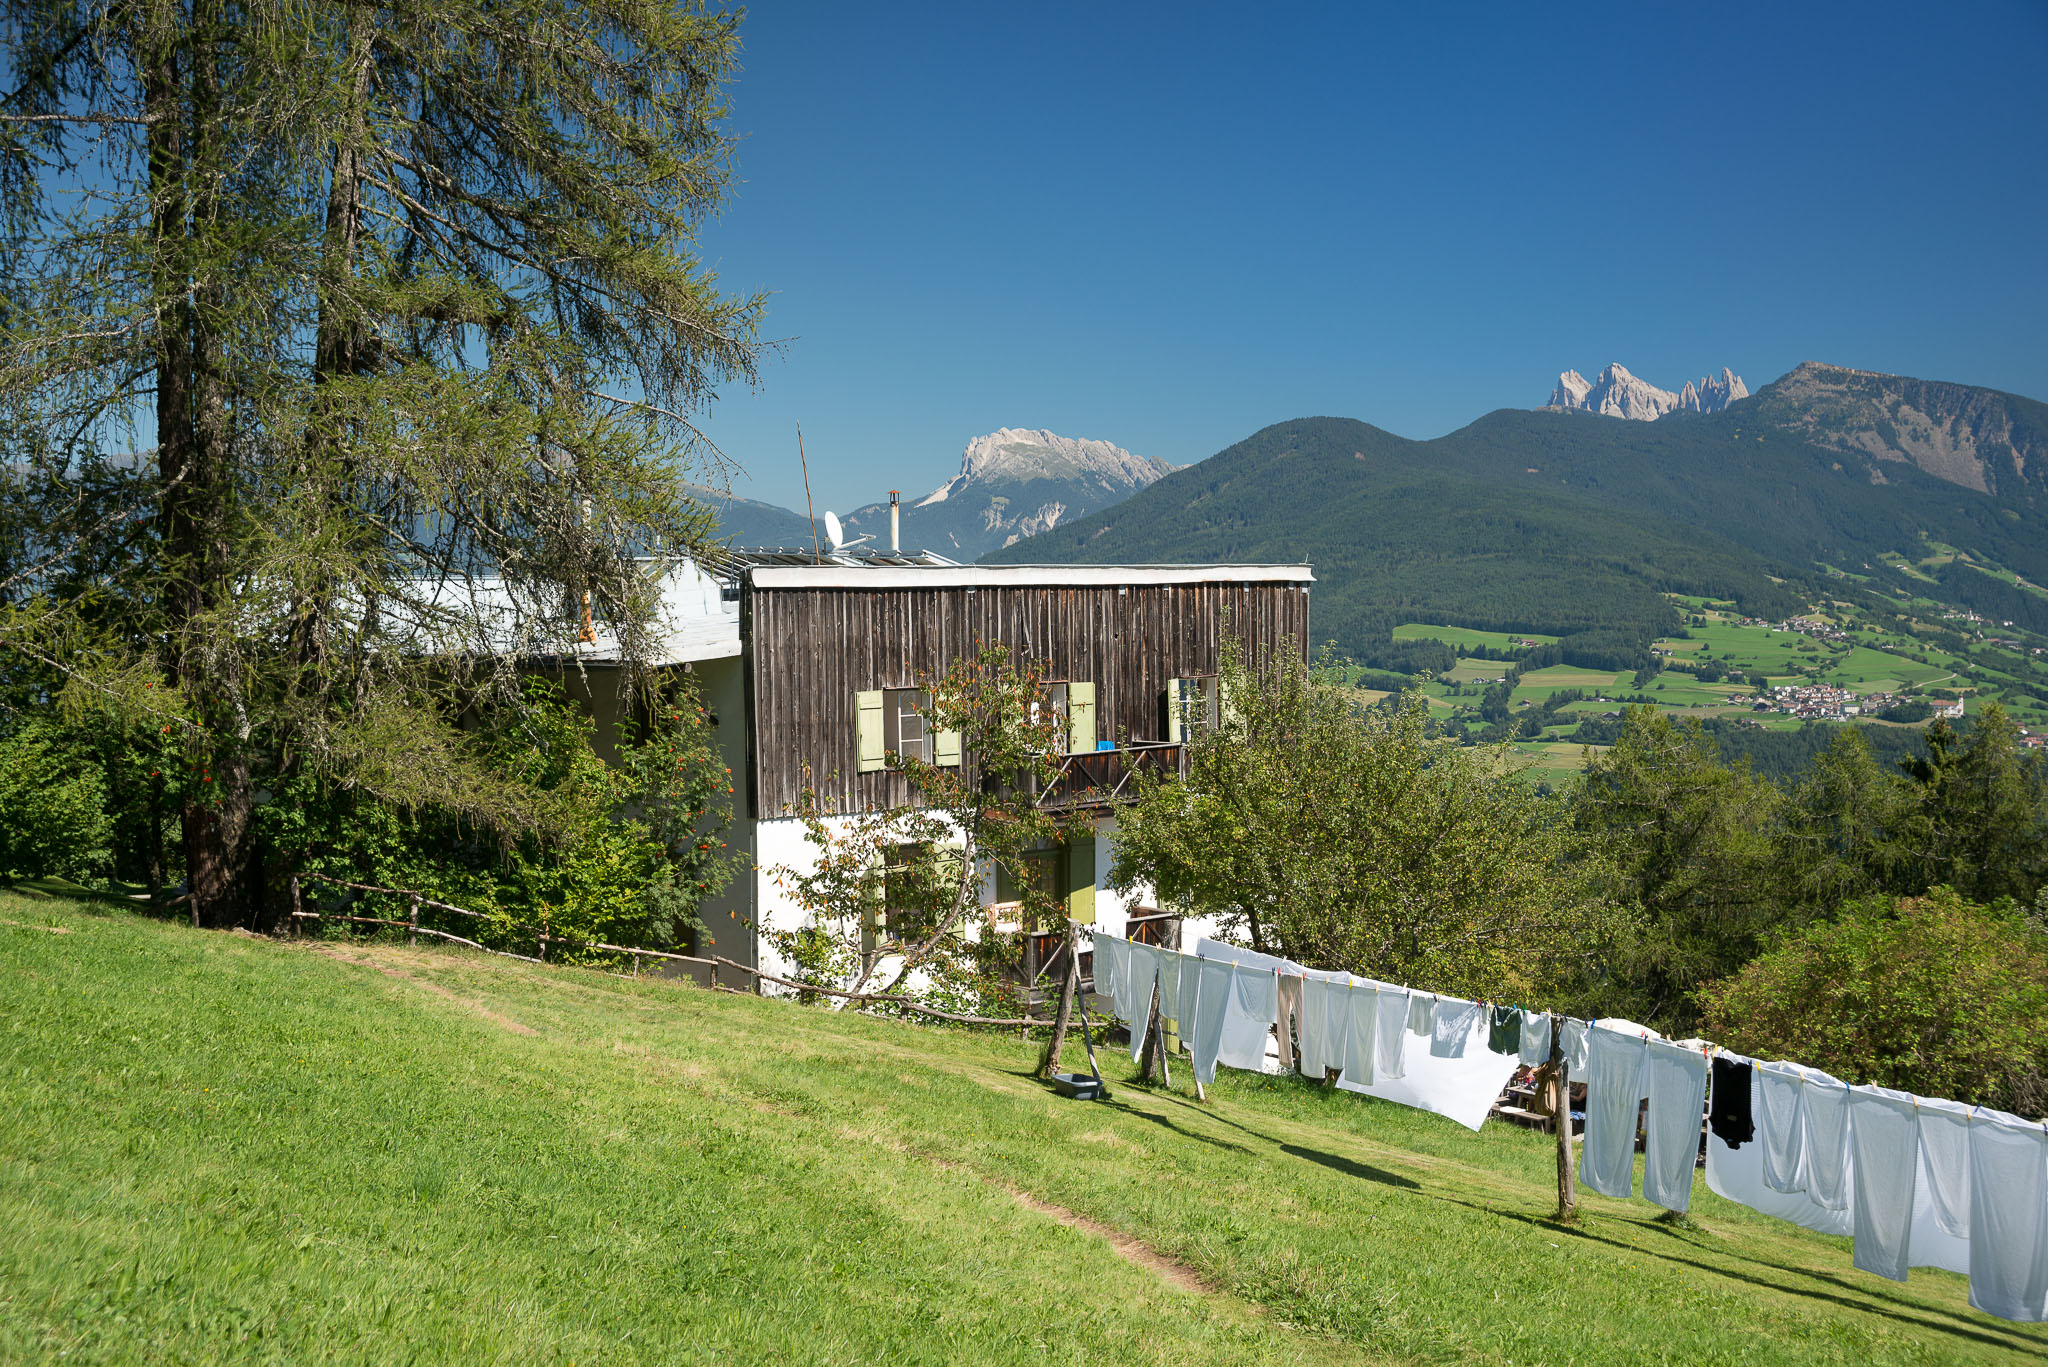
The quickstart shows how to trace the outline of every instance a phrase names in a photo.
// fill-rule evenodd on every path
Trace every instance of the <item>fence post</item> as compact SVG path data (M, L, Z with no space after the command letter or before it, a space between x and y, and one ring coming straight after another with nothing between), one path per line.
M408 920L409 930L409 945L416 948L420 903L420 896L415 892L410 899Z
M539 940L538 957L544 962L547 957L547 947L549 940L549 918L544 910L541 924Z
M293 917L291 923L293 936L300 934L300 914L302 910L300 876L295 870L291 876L290 886Z

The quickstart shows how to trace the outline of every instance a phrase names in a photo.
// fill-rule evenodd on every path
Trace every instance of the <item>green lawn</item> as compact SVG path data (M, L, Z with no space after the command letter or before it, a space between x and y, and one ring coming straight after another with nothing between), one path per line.
M982 1363L1648 1362L1881 1364L2039 1361L2048 1335L1970 1312L1960 1277L1918 1270L1901 1286L1853 1270L1847 1246L1698 1193L1691 1223L1663 1224L1649 1204L1592 1198L1579 1228L1548 1224L1554 1153L1546 1137L1493 1127L1475 1136L1439 1118L1290 1081L1224 1072L1206 1104L1130 1085L1128 1056L1108 1056L1112 1102L1064 1102L1028 1077L1034 1047L1013 1037L921 1028L663 983L399 946L279 944L67 904L0 896L0 1359L19 1361Z
M1559 665L1528 672L1522 675L1514 694L1515 699L1546 699L1554 693L1570 687L1590 693L1610 692L1623 676L1612 671L1594 671Z
M1727 705L1736 699L1751 696L1746 685L1709 685L1699 683L1689 675L1668 672L1659 675L1641 691L1664 706Z
M1451 681L1461 683L1476 679L1496 680L1505 676L1512 666L1505 662L1461 657L1446 677Z
M1548 742L1530 741L1514 742L1513 749L1532 760L1528 773L1531 778L1548 781L1556 786L1581 773L1589 753L1596 757L1605 753L1609 746L1587 746L1581 742L1573 740Z
M1656 647L1673 650L1682 659L1696 659L1705 655L1743 673L1788 674L1800 660L1827 659L1825 653L1801 655L1800 647L1811 644L1810 638L1800 633L1774 631L1767 627L1742 625L1737 620L1716 619L1703 626L1690 626L1688 638L1656 641Z
M1431 624L1404 624L1393 628L1391 635L1394 640L1437 640L1458 648L1481 645L1491 647L1514 647L1518 642L1531 641L1541 644L1554 643L1559 637L1538 633L1507 633Z

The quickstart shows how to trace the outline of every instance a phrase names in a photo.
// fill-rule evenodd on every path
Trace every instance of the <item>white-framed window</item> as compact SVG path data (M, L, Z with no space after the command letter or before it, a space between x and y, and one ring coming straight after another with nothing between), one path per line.
M1039 691L1041 695L1030 703L1028 721L1034 726L1045 724L1049 721L1057 721L1063 728L1068 714L1069 691L1067 682L1056 682L1042 685Z
M1056 725L1064 748L1069 753L1089 752L1097 748L1095 683L1086 681L1057 681L1041 685L1042 699L1033 702L1029 720L1036 726L1050 720Z
M929 706L929 693L915 688L887 688L861 691L855 694L855 730L856 772L867 773L886 769L888 752L940 766L961 765L961 733L949 730L933 732L919 709Z
M908 759L928 761L933 759L930 732L927 722L920 709L929 706L929 697L922 689L883 689L884 747Z
M1216 728L1220 719L1219 679L1215 674L1177 678L1169 681L1167 693L1167 738L1169 742L1180 743L1192 740L1198 732Z

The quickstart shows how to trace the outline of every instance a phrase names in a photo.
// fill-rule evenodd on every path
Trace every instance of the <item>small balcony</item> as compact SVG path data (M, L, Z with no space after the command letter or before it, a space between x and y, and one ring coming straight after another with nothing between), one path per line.
M1036 794L1035 805L1041 810L1060 813L1105 812L1126 799L1135 785L1134 776L1141 771L1157 777L1185 777L1186 747L1179 743L1135 743L1116 748L1072 753L1062 757L1057 774Z

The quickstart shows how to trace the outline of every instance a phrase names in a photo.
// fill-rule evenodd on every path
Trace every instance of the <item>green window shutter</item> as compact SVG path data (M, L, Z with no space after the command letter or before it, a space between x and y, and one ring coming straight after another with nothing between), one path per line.
M933 857L935 871L948 890L949 902L952 888L956 888L962 872L963 850L957 846L946 846L935 851ZM978 902L978 895L974 900Z
M962 736L958 730L944 730L933 733L933 764L940 766L959 766L961 762Z
M1180 743L1184 740L1182 720L1182 697L1183 681L1177 678L1168 680L1166 693L1167 707L1167 734L1166 738L1169 743Z
M1093 835L1070 837L1067 846L1067 914L1069 919L1085 925L1093 924L1095 919L1095 876L1096 842Z
M1242 723L1242 713L1238 707L1232 690L1225 681L1219 678L1217 682L1220 722L1227 727Z
M877 771L884 768L884 694L879 690L858 692L856 696L857 728L857 772Z
M1093 682L1069 682L1068 689L1069 753L1092 752L1096 747L1097 734L1096 729L1095 686Z

